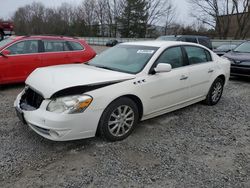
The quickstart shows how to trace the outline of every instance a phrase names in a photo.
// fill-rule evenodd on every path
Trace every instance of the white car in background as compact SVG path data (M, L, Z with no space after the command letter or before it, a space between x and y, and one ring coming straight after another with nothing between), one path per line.
M224 85L228 82L230 71L230 63L228 60L221 58L207 48L197 44L180 42L152 41L142 42L123 43L104 52L92 60L88 64L74 65L64 65L37 69L30 75L26 81L26 88L18 95L14 104L19 118L36 132L47 139L58 141L72 140L93 137L98 133L104 138L111 141L116 141L124 139L129 136L139 121L149 119L186 106L202 101L209 105L213 105L217 104L221 97Z

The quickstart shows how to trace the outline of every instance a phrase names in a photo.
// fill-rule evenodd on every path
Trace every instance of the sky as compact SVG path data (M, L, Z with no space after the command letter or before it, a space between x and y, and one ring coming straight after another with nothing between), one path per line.
M71 4L75 4L75 5L79 4L82 0L0 0L0 18L7 19L11 17L17 9L18 8L27 4L29 4L35 1L37 2L41 2L46 6L52 7L56 7L60 5L63 2L67 2ZM186 25L191 23L192 21L192 19L189 14L189 7L187 1L188 0L172 0L172 2L176 5L177 9L178 20L182 23Z

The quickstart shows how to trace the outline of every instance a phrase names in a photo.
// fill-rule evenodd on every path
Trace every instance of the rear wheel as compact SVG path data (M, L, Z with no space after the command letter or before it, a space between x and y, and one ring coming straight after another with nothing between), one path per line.
M223 92L224 82L221 78L217 78L213 83L204 102L208 105L216 105L219 101L221 97Z
M98 127L98 132L100 136L110 141L119 141L124 139L128 137L132 132L134 128L137 124L138 123L139 115L138 109L134 101L128 98L124 97L125 98L120 98L111 103L105 110L100 120Z

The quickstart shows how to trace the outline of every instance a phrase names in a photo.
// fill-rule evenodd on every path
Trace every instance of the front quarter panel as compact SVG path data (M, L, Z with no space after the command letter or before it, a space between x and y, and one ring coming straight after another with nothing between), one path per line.
M140 94L136 90L134 83L136 79L133 79L129 80L118 83L108 86L95 90L85 93L93 97L93 101L91 105L88 107L91 108L93 110L104 110L111 102L120 97L127 95L134 95L140 98Z

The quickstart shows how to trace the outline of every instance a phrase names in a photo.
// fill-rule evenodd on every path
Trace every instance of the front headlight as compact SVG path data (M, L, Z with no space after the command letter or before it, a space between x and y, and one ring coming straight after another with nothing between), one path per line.
M48 105L47 107L47 111L52 112L58 113L62 113L71 114L80 113L84 112L86 108L90 105L93 99L91 96L85 95L78 95L76 96L71 96L59 98L56 99L51 101Z

